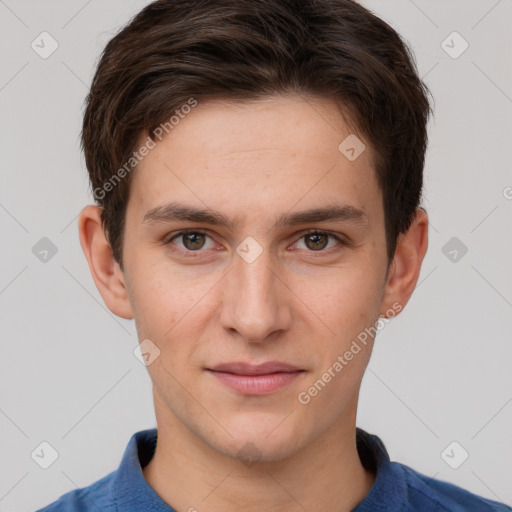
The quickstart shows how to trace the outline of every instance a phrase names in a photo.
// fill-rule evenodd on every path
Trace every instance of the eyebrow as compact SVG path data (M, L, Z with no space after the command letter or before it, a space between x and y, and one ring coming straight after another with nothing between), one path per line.
M188 221L226 227L233 231L242 224L239 218L230 219L223 214L209 209L204 209L172 202L153 208L146 212L143 218L143 224L167 223L175 221ZM348 221L355 224L366 224L368 220L366 213L362 210L350 205L335 205L312 209L293 213L289 212L282 214L274 224L274 229L294 226L300 224L308 224L326 221Z

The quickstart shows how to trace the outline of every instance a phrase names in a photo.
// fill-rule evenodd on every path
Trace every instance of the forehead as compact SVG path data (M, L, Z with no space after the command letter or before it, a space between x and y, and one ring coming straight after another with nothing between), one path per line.
M172 128L140 162L134 172L131 185L135 206L141 213L177 198L199 206L223 206L237 215L280 204L283 210L292 208L296 204L302 208L314 206L319 203L346 203L365 210L369 199L376 200L379 194L374 171L371 145L360 135L352 132L353 126L347 124L336 103L331 100L301 96L273 96L262 100L230 102L220 101L200 102ZM353 160L353 152L361 153Z

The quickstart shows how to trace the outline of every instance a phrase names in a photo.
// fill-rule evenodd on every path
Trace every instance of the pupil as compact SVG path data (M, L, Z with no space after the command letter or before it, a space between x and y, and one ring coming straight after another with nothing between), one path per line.
M327 244L326 238L327 239L326 235L316 234L312 234L307 237L307 240L313 243L312 247L308 246L310 248L312 248L316 250L325 248Z
M195 233L192 233L184 235L184 240L185 240L184 244L187 248L191 250L196 249L200 249L204 244L204 239L202 239L203 235L201 234Z

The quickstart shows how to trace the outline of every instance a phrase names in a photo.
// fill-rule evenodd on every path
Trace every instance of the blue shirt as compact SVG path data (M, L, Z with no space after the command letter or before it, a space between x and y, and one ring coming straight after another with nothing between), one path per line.
M377 436L369 434L357 428L357 447L363 466L377 474L370 492L355 508L352 512L448 512L503 512L507 511L512 512L512 508L503 504L480 497L452 484L425 476L400 463L392 462L382 442ZM118 469L89 486L71 491L63 495L55 502L36 512L176 512L166 504L146 482L141 469L151 460L156 447L157 429L150 429L134 433L128 444Z

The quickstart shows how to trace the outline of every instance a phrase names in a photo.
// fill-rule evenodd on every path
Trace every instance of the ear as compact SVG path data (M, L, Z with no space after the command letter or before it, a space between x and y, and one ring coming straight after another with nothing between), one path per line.
M396 310L397 303L402 307L396 312L398 313L405 307L415 288L420 272L422 263L428 247L428 217L426 213L422 208L418 208L411 225L407 231L399 235L394 257L390 267L385 288L383 301L381 307L381 316L386 317L386 311L391 309Z
M134 317L127 292L124 275L115 259L102 227L101 218L101 208L93 205L88 205L80 213L78 222L80 242L96 286L109 310L118 316L129 320Z

